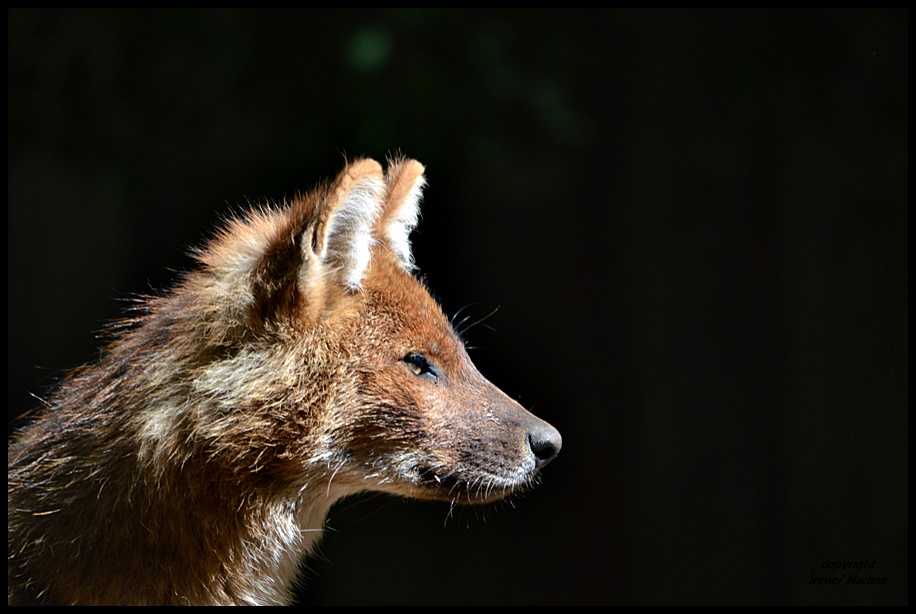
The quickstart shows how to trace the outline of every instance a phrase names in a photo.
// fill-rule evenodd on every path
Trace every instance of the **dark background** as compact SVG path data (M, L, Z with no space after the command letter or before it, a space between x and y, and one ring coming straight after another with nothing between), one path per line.
M448 520L448 506L373 497L335 507L320 558L312 559L302 602L324 604L901 604L907 602L908 11L140 11L13 11L8 12L8 411L12 418L32 407L66 369L95 358L101 342L94 336L135 295L168 286L224 214L250 201L281 199L337 173L345 155L381 158L397 150L426 163L429 186L414 243L416 259L446 311L494 316L468 333L481 372L561 430L565 448L534 491L486 509L467 509ZM810 576L835 577L825 562L867 560L884 586L812 586Z

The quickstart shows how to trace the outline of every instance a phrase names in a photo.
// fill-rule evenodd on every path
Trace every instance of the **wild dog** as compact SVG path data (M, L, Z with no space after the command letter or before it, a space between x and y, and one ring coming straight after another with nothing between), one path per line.
M8 451L8 597L11 604L277 604L289 602L300 562L318 540L329 508L342 497L363 491L379 491L420 499L468 503L491 502L528 485L561 448L560 433L506 396L478 372L443 312L416 276L408 236L417 223L425 170L416 160L391 161L386 171L373 159L350 162L335 180L284 206L255 210L228 221L196 256L199 265L165 295L145 299L98 361L69 374L36 420L18 434Z

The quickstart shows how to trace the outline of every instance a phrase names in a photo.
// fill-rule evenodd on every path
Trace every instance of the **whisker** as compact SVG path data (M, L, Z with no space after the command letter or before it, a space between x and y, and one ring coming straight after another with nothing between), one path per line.
M330 498L330 491L332 482L334 478L345 463L347 459L342 459L330 477L327 488L327 497Z
M453 328L457 329L461 325L456 325L455 321L460 314L466 309L470 307L482 304L478 302L473 302L465 305L460 308L454 313L450 319L450 323ZM462 322L466 321L466 317Z
M483 324L487 320L495 314L502 306L498 306L486 315L465 326L464 323L471 317L469 316L462 320L458 327L458 335L463 339L466 333L476 326ZM485 324L483 325L490 330L496 330Z

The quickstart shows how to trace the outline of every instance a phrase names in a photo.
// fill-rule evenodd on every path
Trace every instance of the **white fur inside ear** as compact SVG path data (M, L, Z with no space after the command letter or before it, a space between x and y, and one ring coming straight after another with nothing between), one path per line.
M419 204L422 198L422 192L427 183L421 174L411 187L406 198L401 202L395 214L389 220L384 230L386 238L392 250L407 270L413 270L414 264L409 236L418 223L419 219Z
M361 288L361 282L370 263L374 228L380 213L385 191L385 182L380 178L364 177L348 191L344 201L335 210L328 222L328 227L325 253L320 256L322 261L332 260L340 267L341 279L348 289L357 290Z

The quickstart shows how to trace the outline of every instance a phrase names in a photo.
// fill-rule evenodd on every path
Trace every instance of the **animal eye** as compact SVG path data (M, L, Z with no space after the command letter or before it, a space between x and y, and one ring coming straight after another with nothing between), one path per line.
M429 375L438 379L438 374L435 369L424 355L419 353L412 353L405 356L403 360L414 375L418 376Z

